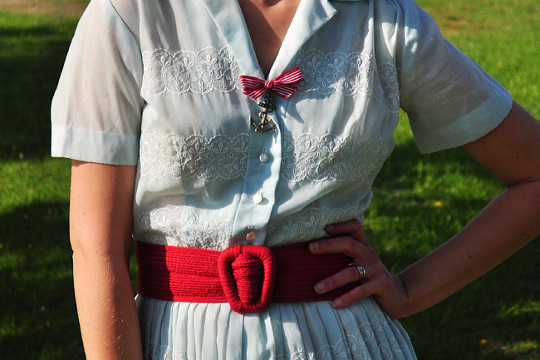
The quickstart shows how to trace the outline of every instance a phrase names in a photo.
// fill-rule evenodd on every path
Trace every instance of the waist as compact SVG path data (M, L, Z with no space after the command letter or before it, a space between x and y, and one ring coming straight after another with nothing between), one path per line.
M239 245L221 251L151 244L136 241L136 254L138 269L138 294L151 298L170 301L215 303L228 302L233 310L240 313L257 312L266 310L271 302L303 302L332 300L352 289L355 285L349 285L324 294L317 294L314 290L314 285L319 281L342 270L351 262L350 258L342 254L313 255L308 251L308 242L271 248L255 245Z

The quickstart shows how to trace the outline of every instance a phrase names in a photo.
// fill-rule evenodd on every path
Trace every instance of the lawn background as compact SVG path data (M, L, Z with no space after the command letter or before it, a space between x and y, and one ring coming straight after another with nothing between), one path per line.
M83 355L75 309L71 279L71 256L68 235L69 160L49 158L49 112L50 102L76 22L85 2L78 0L0 0L0 175L0 358L12 360L25 359L83 359ZM387 265L397 272L455 233L502 188L498 181L478 166L460 149L424 156L419 156L404 117L396 133L396 150L385 165L375 185L373 205L366 215L366 232ZM402 320L412 339L420 359L540 359L540 275L539 270L540 244L536 240L505 263L452 297L425 312ZM452 0L420 0L420 4L433 15L440 25L444 34L509 89L515 99L540 119L540 39L540 2L536 0Z

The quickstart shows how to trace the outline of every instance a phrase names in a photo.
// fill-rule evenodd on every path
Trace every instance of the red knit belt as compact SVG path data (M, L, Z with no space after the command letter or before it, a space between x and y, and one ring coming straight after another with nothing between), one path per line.
M266 310L271 302L302 302L332 300L352 289L354 284L320 295L314 291L314 285L319 281L342 270L351 262L350 258L342 254L312 255L307 248L308 243L302 243L273 248L255 245L238 245L222 251L150 244L136 241L138 272L138 294L151 298L171 301L217 303L228 302L233 310L240 313L257 312Z

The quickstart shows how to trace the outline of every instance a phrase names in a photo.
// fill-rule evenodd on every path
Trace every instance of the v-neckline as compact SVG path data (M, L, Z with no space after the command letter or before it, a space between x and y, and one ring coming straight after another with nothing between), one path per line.
M251 0L237 0L244 19L244 24L248 32L255 55L260 68L267 79L275 61L298 10L301 0L297 0L293 3L290 1L285 0L281 3L277 3L269 7L260 7ZM281 7L277 10L275 6ZM267 11L266 15L263 13Z
M251 37L241 9L237 0L204 0L206 7L220 32L239 65L240 74L265 78L263 72L258 63ZM296 54L302 45L323 25L333 17L336 12L335 8L331 5L329 0L301 0L272 65L266 78L272 79L283 73L294 59Z

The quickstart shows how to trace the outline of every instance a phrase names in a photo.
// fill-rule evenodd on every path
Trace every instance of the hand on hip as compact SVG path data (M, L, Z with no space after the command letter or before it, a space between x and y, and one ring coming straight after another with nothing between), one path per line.
M407 303L407 295L403 283L399 277L390 273L382 263L378 256L369 243L362 228L360 221L355 219L345 222L331 225L326 228L329 237L311 242L309 248L313 254L323 254L342 253L352 258L350 266L329 277L323 279L315 285L315 292L324 293L351 283L359 283L354 289L334 300L332 304L337 309L345 307L368 296L373 296L380 306L390 317L397 318Z

